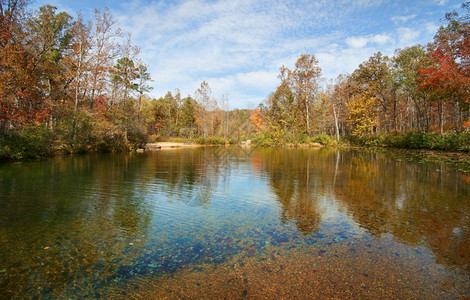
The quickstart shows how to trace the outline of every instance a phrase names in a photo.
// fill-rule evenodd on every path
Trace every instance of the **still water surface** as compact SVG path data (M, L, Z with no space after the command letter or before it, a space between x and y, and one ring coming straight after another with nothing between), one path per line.
M414 164L382 154L360 151L338 151L334 149L250 149L233 147L186 149L143 153L69 156L0 165L0 296L13 299L102 298L129 299L196 298L392 298L434 299L470 297L470 176L446 166Z

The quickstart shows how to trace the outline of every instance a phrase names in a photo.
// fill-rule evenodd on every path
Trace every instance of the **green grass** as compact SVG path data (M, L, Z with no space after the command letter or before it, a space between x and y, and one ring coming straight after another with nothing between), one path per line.
M426 149L435 150L458 151L470 152L470 132L446 134L442 135L438 133L429 133L415 132L402 135L385 135L356 138L352 137L347 140L352 144L356 145L372 147L389 147L407 149Z

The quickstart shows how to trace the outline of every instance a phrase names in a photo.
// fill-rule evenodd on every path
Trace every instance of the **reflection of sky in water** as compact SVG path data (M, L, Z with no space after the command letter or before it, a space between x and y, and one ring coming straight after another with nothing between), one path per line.
M248 267L251 259L270 261L281 255L289 260L289 253L295 253L297 260L324 258L330 260L330 267L349 270L353 260L363 276L388 271L391 278L405 275L392 272L406 272L417 279L426 291L441 291L441 278L451 278L447 296L454 296L461 291L461 283L468 286L469 270L469 184L461 180L459 173L445 167L424 166L409 164L369 153L298 149L292 150L256 149L252 152L235 148L227 150L207 148L201 149L147 153L143 155L106 155L57 158L38 162L4 165L0 169L0 186L4 192L0 197L0 242L0 291L14 297L98 297L103 293L125 289L126 284L137 278L176 274L189 268L200 270L204 264L220 266L235 260ZM380 271L378 265L383 265L386 270Z

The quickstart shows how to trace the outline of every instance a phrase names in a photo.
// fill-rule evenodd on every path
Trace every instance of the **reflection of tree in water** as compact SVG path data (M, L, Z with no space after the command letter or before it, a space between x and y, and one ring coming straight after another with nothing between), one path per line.
M321 220L321 214L319 202L320 197L325 194L327 185L325 181L324 172L329 172L325 165L325 160L330 154L330 150L293 149L288 151L271 149L263 149L265 156L265 170L270 179L270 185L278 200L282 207L281 218L284 221L290 221L294 222L301 233L306 234L312 233L318 231Z
M2 171L11 173L7 178L14 179L14 185L8 180L0 180L0 189L7 192L0 199L0 206L8 202L9 216L3 215L0 219L1 236L0 251L3 257L0 261L1 266L8 267L0 287L0 292L6 297L23 298L25 292L29 297L37 294L41 298L66 298L76 292L76 285L80 285L80 292L84 296L95 298L101 284L118 276L126 276L118 270L143 252L143 244L135 241L137 237L142 238L142 233L147 231L150 221L151 211L147 203L138 197L138 191L129 187L137 185L143 165L125 155L87 156L64 156L34 163L25 162L22 166L15 165L5 166Z
M217 177L212 175L217 172L208 172L207 167L207 163L204 152L199 149L194 149L194 151L187 149L181 149L183 150L163 151L155 153L155 178L164 182L158 186L159 191L168 195L168 201L180 201L190 205L208 205L210 201L212 186Z
M210 203L215 191L221 182L225 188L229 186L229 180L232 169L242 166L250 159L250 151L239 147L204 147L192 149L183 149L172 151L163 151L155 153L155 178L165 181L159 188L169 196L170 201L180 201L192 206L208 206Z
M188 205L201 206L205 206L209 205L212 196L213 188L217 185L219 168L219 163L211 161L204 149L181 149L183 150L163 151L156 153L155 160L155 178L159 180L163 180L164 184L159 185L159 190L167 194L170 201L181 201Z
M373 234L380 237L384 233L391 233L402 242L412 245L423 245L431 249L436 256L438 262L470 272L470 185L459 178L458 172L442 165L418 165L390 159L378 154L351 152L343 152L340 158L338 175L335 186L335 193L341 209L345 210L364 228Z

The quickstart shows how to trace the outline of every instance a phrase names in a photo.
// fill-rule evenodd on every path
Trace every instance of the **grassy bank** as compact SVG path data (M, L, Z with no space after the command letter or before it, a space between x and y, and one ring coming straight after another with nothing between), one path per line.
M64 134L60 135L56 132L52 132L41 126L29 126L16 133L0 135L0 160L20 160L48 156L58 153L116 152L124 152L141 147L145 142L177 142L181 143L190 142L194 144L209 145L217 145L238 144L251 139L252 145L263 146L292 146L311 145L334 146L338 144L333 136L325 135L308 136L304 135L293 138L278 137L272 134L260 134L252 137L244 136L237 139L225 139L221 137L198 137L190 139L178 137L162 139L153 135L149 136L129 135L129 139L126 143L124 136L118 135L100 134L96 131L86 135L77 135L73 138L68 137ZM441 150L446 151L470 152L470 132L447 134L443 135L436 133L424 133L416 132L403 135L388 135L344 138L339 142L339 146L382 147L400 149Z
M433 150L456 151L470 152L470 132L460 133L455 133L442 135L438 133L426 133L417 132L413 133L409 133L404 135L390 135L372 136L359 138L351 137L346 140L352 145L371 147L385 147L405 149L418 149Z
M19 160L43 157L59 154L104 152L124 152L141 147L145 144L146 135L136 131L129 131L126 138L121 132L110 132L96 128L87 128L87 130L77 127L75 131L60 129L52 131L42 126L26 126L17 131L4 134L0 134L0 161L11 160Z
M286 135L280 136L275 133L263 133L250 138L250 139L254 144L264 146L281 146L290 145L288 146L304 145L319 144L323 146L336 146L337 143L334 137L327 135L319 135L309 136L305 135L294 136Z

